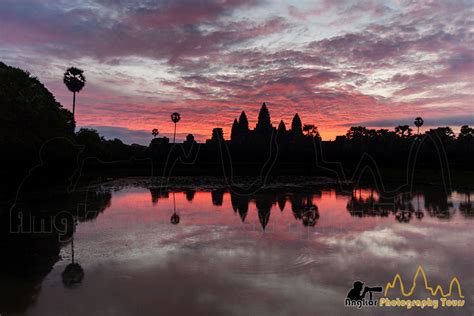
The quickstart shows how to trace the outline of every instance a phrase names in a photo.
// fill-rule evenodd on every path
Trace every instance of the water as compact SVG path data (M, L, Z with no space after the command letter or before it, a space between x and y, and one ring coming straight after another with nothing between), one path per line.
M61 242L60 257L42 277L29 279L1 276L4 280L1 292L3 298L11 297L0 305L0 313L36 315L191 315L225 314L230 315L353 315L356 307L344 307L344 300L354 281L361 280L368 286L385 286L399 273L407 290L411 287L416 270L420 265L425 272L430 286L440 285L446 293L452 278L457 276L465 302L464 307L438 308L435 314L470 315L474 314L473 299L474 288L472 238L474 211L469 211L471 194L467 191L446 191L442 188L426 186L411 191L382 194L373 188L341 188L329 185L308 187L290 186L275 187L247 195L232 193L226 188L187 190L180 189L165 191L147 186L123 186L117 187L104 186L98 195L93 192L81 196L84 202L82 207L92 211L91 215L80 218L74 234L74 259L85 270L82 283L67 287L62 282L62 273L72 259L71 242ZM400 307L364 307L359 313L371 315L434 314L430 307L408 309ZM422 286L424 281L420 276L412 298L433 297ZM399 287L395 287L388 296L402 298ZM179 215L179 224L174 225L169 222L173 214ZM451 298L460 298L455 286ZM375 300L384 293L374 293Z

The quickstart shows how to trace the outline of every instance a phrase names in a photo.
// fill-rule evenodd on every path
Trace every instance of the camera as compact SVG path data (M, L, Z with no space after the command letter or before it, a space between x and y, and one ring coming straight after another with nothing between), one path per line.
M370 287L366 286L364 289L364 293L369 292L370 300L372 300L372 296L373 292L382 292L383 288L379 286L380 287Z
M382 287L368 287L366 286L364 290L366 291L364 292L382 292Z

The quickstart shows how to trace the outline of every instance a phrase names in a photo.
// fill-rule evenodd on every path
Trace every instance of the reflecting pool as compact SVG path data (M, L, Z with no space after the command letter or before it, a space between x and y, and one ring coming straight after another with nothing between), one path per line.
M432 186L415 187L408 192L393 191L380 192L377 188L328 185L297 186L282 185L245 192L222 186L207 187L190 185L167 189L151 184L115 185L110 183L85 189L42 205L38 200L23 207L25 211L37 208L59 211L65 210L73 212L74 228L68 230L68 221L56 221L65 229L59 233L12 234L8 237L15 247L3 243L4 261L0 278L0 314L56 315L352 315L356 312L371 315L433 315L433 308L363 307L360 311L344 306L346 296L358 279L370 287L383 287L384 292L371 293L377 301L382 295L403 298L398 282L385 294L386 286L399 274L407 291L411 288L417 268L422 267L428 285L433 288L439 284L446 295L455 276L460 286L453 285L449 298L466 300L464 307L438 308L435 314L470 315L474 313L473 237L474 211L470 190L453 190ZM419 274L411 299L435 298L424 285L423 275ZM16 252L18 247L31 249L27 256ZM17 218L9 224L14 228L25 219ZM73 261L77 267L64 272Z

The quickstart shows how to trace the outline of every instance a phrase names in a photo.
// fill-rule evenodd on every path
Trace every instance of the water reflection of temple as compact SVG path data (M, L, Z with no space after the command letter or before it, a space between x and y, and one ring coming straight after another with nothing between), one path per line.
M258 219L262 229L266 229L269 224L272 210L277 209L283 212L289 203L294 219L306 226L316 226L320 216L320 210L316 202L321 196L323 191L335 193L336 199L347 199L346 208L350 215L356 217L391 217L401 223L408 223L415 219L420 220L427 216L440 219L450 219L456 211L451 200L452 192L441 187L425 186L416 188L410 192L380 192L374 188L368 187L347 187L334 187L314 188L310 190L289 191L283 190L263 190L253 194L243 194L221 188L206 191L213 205L219 207L223 206L225 194L229 195L232 208L239 216L242 222L246 220L249 210L249 204L254 203L257 210ZM459 203L459 212L467 217L473 217L472 204L469 191L458 192L465 199ZM153 204L157 203L160 198L168 198L169 192L156 189L150 189ZM193 201L196 191L191 190L185 190L186 201Z
M161 188L156 188L152 187L154 188L149 188L153 205L156 205L161 198L166 198L166 200L169 196L169 191Z
M223 189L216 189L211 191L212 204L216 206L222 206L223 204L224 193L227 191Z
M185 189L186 200L192 202L194 198L196 191L191 189L187 189L186 191Z
M0 263L0 296L0 310L6 313L21 314L30 305L34 303L41 290L41 284L58 260L61 248L67 246L73 248L72 237L75 231L74 220L79 223L94 220L111 205L112 193L107 190L72 192L64 192L48 197L31 197L20 192L10 218L9 210L0 213L0 248L2 252L2 259ZM321 201L322 193L330 191L339 201L343 200L349 214L355 217L377 217L390 218L402 223L415 222L429 218L447 220L458 214L466 218L474 219L471 191L465 190L452 192L441 187L422 186L414 188L411 192L389 192L382 193L371 187L361 187L345 189L326 187L322 189L288 189L262 190L254 194L240 194L224 189L202 192L204 199L200 200L195 190L188 189L172 194L177 196L175 214L171 222L179 224L179 211L198 197L198 202L212 203L216 208L224 207L229 197L232 208L239 216L242 222L249 221L249 212L254 212L262 229L268 230L282 211L292 221L297 221L300 226L317 227L324 210ZM159 200L163 198L169 199L171 191L151 188L145 196L149 204L151 194L151 202L160 206ZM31 227L33 232L39 224L53 229L43 234L28 233L16 234L10 233L10 227ZM80 282L83 271L76 269L69 280ZM184 205L179 205L180 201L184 201ZM183 211L183 219L187 219Z
M255 198L255 202L258 213L259 222L264 230L268 224L270 219L270 213L273 205L276 204L276 200L273 196L262 194L260 195L256 195Z
M232 208L233 208L234 212L238 212L242 222L244 222L248 212L248 210L250 199L248 195L240 195L235 193L231 191L230 194Z
M350 214L357 217L374 216L386 217L393 215L396 220L403 223L409 222L414 218L421 220L426 214L433 218L444 219L451 219L456 210L453 206L451 199L452 192L443 187L429 186L416 187L412 192L391 192L382 194L370 188L358 188L353 190L347 204L347 209ZM470 191L458 192L465 198L459 205L459 211L466 217L472 216L472 205L470 201Z

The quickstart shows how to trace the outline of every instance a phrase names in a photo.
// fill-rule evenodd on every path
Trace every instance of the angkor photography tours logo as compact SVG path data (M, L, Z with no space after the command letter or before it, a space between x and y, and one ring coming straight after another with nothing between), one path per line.
M385 287L379 286L364 286L364 283L360 281L355 281L352 288L348 293L344 305L347 307L354 307L358 308L369 307L374 307L398 309L401 308L409 310L424 309L430 309L437 310L443 308L450 308L452 309L461 308L466 304L459 279L455 276L450 276L449 285L445 288L438 284L434 285L431 284L427 275L422 266L419 266L413 277L410 281L404 281L398 272L391 280L387 282ZM382 293L378 299L373 298L373 293Z
M353 288L349 291L345 300L345 307L355 307L359 308L366 307L375 307L378 305L378 301L373 299L373 292L380 293L383 291L383 288L380 286L371 287L367 286L364 287L364 283L360 281L355 281L353 284ZM367 300L366 295L369 292L369 297Z

